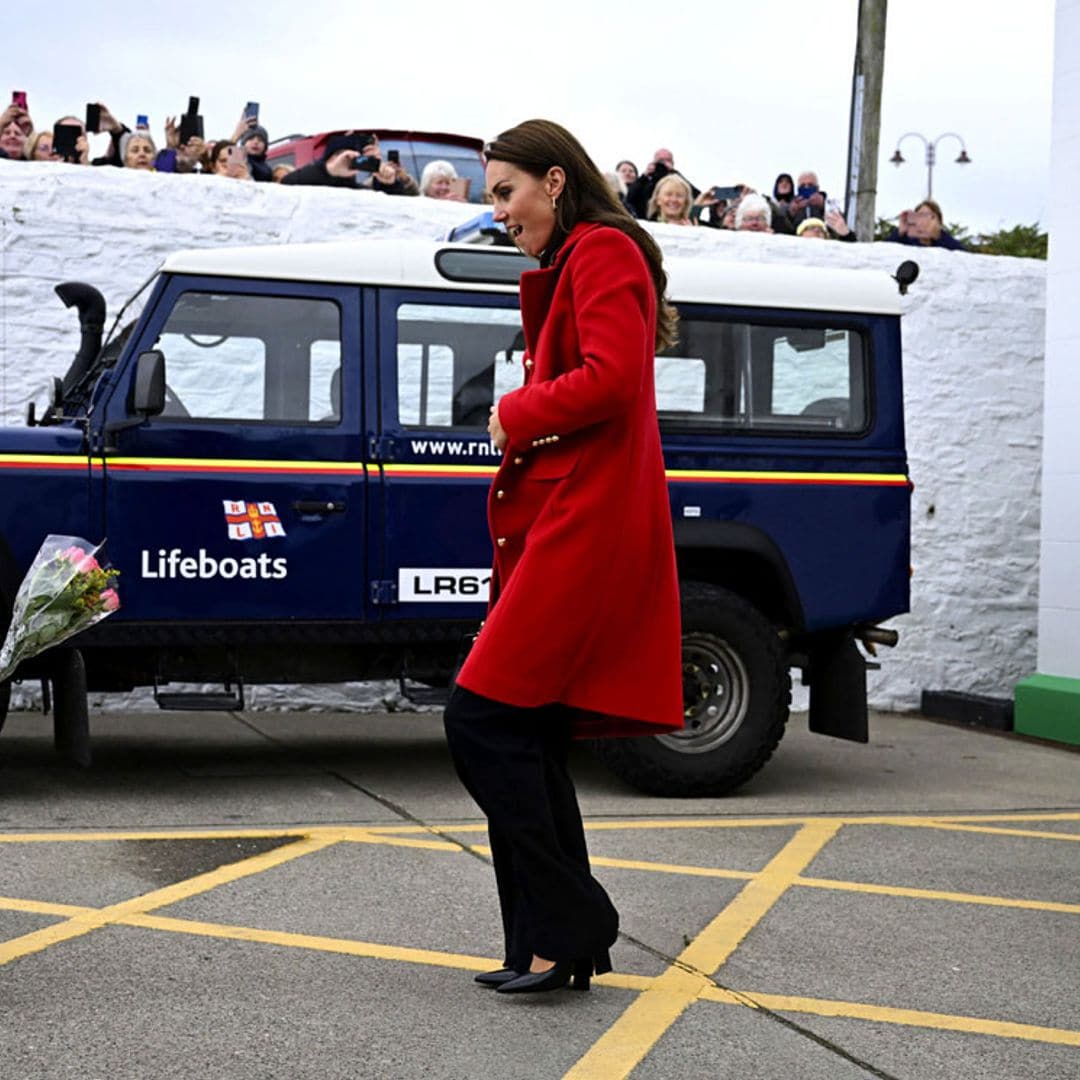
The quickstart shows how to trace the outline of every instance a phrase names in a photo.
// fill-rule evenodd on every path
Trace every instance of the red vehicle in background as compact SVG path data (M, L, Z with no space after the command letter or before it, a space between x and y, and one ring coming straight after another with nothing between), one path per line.
M484 187L483 140L476 138L446 133L421 132L408 130L358 127L313 135L293 134L273 141L268 147L267 160L270 165L288 164L298 168L321 159L330 140L353 131L372 132L377 136L384 158L389 150L397 150L403 167L418 183L425 165L434 160L444 160L453 165L459 177L469 180L468 200L473 203L482 203Z

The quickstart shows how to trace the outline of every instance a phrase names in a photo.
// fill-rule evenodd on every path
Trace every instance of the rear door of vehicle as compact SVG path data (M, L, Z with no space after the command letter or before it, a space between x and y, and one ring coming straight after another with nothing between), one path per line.
M491 403L522 382L523 342L516 296L457 292L381 289L378 296L381 428L378 441L381 475L384 552L382 577L395 602L384 613L390 619L432 618L451 619L482 618L488 594L492 556L486 516L486 495L501 457L486 434Z
M106 405L112 445L105 455L106 509L110 555L125 577L123 617L134 620L350 620L363 618L366 604L365 530L366 510L358 290L349 287L179 275L168 281L141 332L133 354L156 348L165 355L168 392L165 414L126 428L135 363L131 363Z

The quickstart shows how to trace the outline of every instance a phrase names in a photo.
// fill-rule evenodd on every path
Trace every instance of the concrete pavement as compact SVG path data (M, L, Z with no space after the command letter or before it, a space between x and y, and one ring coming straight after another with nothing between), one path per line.
M810 735L797 715L772 763L737 795L719 800L658 800L632 792L579 749L575 768L596 871L622 912L623 936L613 952L615 970L589 993L506 999L474 986L470 976L499 956L498 914L482 823L452 773L437 714L163 714L94 716L95 767L82 772L55 763L46 720L14 713L0 738L0 1070L3 1080L160 1077L597 1078L727 1077L796 1080L1074 1077L1080 1068L1080 888L1080 755L1060 748L893 715L874 716L870 746L853 746Z

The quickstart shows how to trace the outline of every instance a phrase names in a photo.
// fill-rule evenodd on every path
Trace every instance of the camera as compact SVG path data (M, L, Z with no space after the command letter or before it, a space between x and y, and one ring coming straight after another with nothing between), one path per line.
M390 149L387 153L388 162L395 164L395 165L400 164L400 152L396 149Z

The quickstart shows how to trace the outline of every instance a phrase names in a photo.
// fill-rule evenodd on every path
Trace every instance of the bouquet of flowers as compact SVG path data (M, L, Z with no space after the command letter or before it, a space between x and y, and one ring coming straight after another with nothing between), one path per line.
M21 662L63 641L104 618L120 607L120 600L112 582L120 572L100 566L96 556L102 545L93 545L79 538L49 535L43 543L17 592L10 625L0 653L0 682L12 674Z

